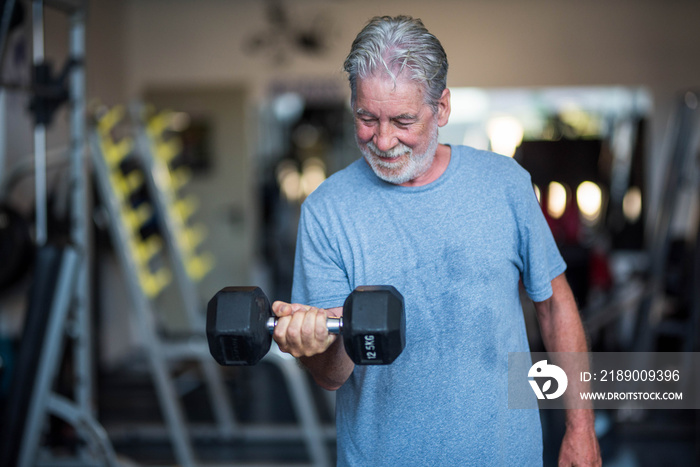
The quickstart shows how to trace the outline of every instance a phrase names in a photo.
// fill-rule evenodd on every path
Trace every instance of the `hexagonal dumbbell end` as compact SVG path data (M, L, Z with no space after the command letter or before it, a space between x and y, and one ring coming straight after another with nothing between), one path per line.
M225 287L215 294L208 304L207 311L206 330L210 353L220 365L254 365L269 351L272 339L267 326L267 320L272 314L271 307L269 301L261 289L257 287Z
M355 363L361 365L384 364L392 363L401 353L405 346L405 322L404 301L402 295L392 286L362 286L357 288L349 295L344 304L343 315L343 328L342 333L346 352Z

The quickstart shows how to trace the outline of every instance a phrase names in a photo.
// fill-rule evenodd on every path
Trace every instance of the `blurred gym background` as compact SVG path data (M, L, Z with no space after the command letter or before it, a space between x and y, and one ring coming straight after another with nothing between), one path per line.
M260 285L272 299L289 299L298 210L302 201L325 178L357 158L342 62L357 31L375 14L408 14L420 18L442 42L449 56L452 115L440 141L489 149L516 159L530 171L545 215L569 265L568 272L594 351L698 351L700 308L700 179L698 175L700 56L699 3L693 0L581 2L521 1L215 0L6 0L0 2L2 61L0 71L0 443L2 465L332 465L334 458L333 396L315 387L293 361L275 352L254 368L215 367L202 336L205 302L226 285ZM597 425L605 466L699 465L697 411L599 411ZM555 465L563 424L562 413L544 410L545 465ZM542 349L532 311L524 302L533 351Z

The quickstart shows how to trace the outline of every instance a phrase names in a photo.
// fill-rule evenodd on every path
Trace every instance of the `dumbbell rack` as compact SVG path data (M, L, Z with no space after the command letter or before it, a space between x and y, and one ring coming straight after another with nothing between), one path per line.
M329 465L330 458L324 443L330 434L321 426L305 375L298 367L295 359L278 351L271 352L267 361L279 367L287 382L302 429L301 433L267 427L242 427L236 423L233 410L218 368L210 354L204 336L205 326L196 284L212 267L213 260L208 254L198 252L205 230L190 221L194 200L180 196L179 191L188 177L182 168L173 170L171 162L180 150L177 138L166 137L170 119L167 112L154 113L135 103L127 117L124 107L114 107L95 120L91 133L90 142L96 181L109 221L110 236L121 266L133 306L131 315L140 332L171 443L179 465L202 465L196 460L188 427L168 364L178 360L196 360L203 372L217 424L215 432L220 439L288 439L300 436L306 443L314 465L319 466ZM183 341L165 340L159 333L153 301L174 278L166 264L173 268L177 289L181 294L188 325L193 335ZM157 220L158 235L151 235L144 240L140 232L146 222ZM126 123L131 131L115 139L113 130ZM146 201L135 204L135 197L144 187L149 196ZM134 158L141 170L133 170Z
M132 136L125 136L117 140L113 136L112 131L123 123L126 112L123 107L114 107L96 121L91 132L91 150L96 181L109 221L109 229L113 245L122 267L128 293L132 301L131 315L141 333L140 341L144 348L158 398L176 457L183 466L196 465L191 441L186 429L186 421L170 370L170 362L177 356L197 359L205 367L209 365L205 360L204 343L200 336L199 342L190 340L175 353L160 335L152 302L173 279L165 257L163 236L154 233L143 239L140 229L155 216L162 216L169 211L157 211L153 197L136 200L137 195L147 181L148 173L133 165L127 170L127 164L136 162L133 153L135 145ZM218 411L221 434L226 435L232 430L231 412L226 410L228 402L222 397L223 410ZM208 387L221 387L222 383L216 374L214 381ZM206 377L210 376L210 372L205 372Z
M135 102L131 109L131 120L135 125L137 154L142 164L147 190L156 209L159 231L169 255L190 330L199 337L196 356L204 373L221 437L230 438L234 433L235 428L234 413L218 368L207 352L203 336L205 321L196 284L213 268L214 258L210 253L199 251L206 234L204 226L191 222L191 216L196 209L197 200L192 197L181 197L180 192L189 176L186 168L172 169L172 161L181 152L181 141L177 138L166 138L166 133L170 124L169 114L165 111L149 115L145 107ZM191 339L184 347L171 345L168 350L173 358L187 356L192 345Z

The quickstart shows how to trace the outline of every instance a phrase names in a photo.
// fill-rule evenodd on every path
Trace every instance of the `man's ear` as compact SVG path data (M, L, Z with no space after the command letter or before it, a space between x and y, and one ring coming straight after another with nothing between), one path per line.
M450 99L451 95L449 89L445 88L442 93L441 97L438 101L438 108L437 112L438 122L438 126L441 127L445 126L448 122L451 111L451 104Z

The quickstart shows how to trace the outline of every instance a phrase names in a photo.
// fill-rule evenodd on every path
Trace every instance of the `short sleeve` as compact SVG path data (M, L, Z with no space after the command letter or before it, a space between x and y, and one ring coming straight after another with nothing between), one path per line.
M329 308L342 306L345 299L351 292L347 275L338 246L338 238L329 234L328 230L332 229L331 222L327 221L322 225L319 218L328 220L328 216L317 216L305 202L302 206L297 238L292 294L292 301L322 308Z
M520 189L521 195L516 216L518 224L519 242L519 254L522 266L521 275L522 281L526 291L531 299L536 302L541 302L551 297L552 293L551 281L566 270L566 264L561 255L533 190L529 175L526 181Z

